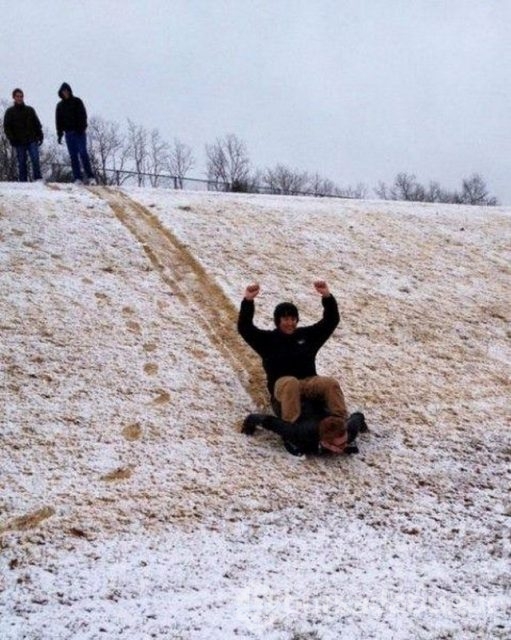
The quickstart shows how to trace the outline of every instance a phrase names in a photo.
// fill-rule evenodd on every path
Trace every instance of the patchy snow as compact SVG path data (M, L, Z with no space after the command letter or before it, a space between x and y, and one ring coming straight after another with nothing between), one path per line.
M0 638L5 639L181 638L192 639L265 638L278 640L511 638L509 537L511 338L511 209L131 189L113 189L4 184L0 185L1 400L0 551ZM360 455L299 460L288 455L273 434L259 430L252 439L238 433L240 418L267 401L259 363L235 333L236 312L246 284L259 279L263 290L256 302L256 324L271 326L272 307L283 298L297 302L303 325L317 320L322 308L311 281L325 278L340 304L342 323L318 355L319 370L340 378L351 410L364 410L372 432L360 438Z

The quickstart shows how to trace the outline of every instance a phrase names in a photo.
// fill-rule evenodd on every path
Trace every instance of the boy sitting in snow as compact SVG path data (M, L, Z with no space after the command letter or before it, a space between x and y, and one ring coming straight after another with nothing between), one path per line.
M318 352L334 331L340 320L337 303L326 282L318 279L314 284L314 289L321 297L323 312L321 319L312 325L299 327L299 313L297 308L292 302L281 302L274 308L274 328L265 330L254 325L255 299L260 294L260 285L256 283L247 286L240 308L238 319L238 332L245 341L261 358L272 403L278 403L280 410L279 415L286 421L293 423L299 419L302 401L321 398L331 414L345 421L347 417L346 404L339 383L334 378L317 374L315 358Z

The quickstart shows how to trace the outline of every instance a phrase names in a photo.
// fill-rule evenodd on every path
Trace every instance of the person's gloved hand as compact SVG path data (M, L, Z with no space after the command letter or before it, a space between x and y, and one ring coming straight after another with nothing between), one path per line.
M347 454L355 454L359 453L359 449L357 445L354 443L347 445L344 450L344 453Z
M283 443L286 450L292 455L298 457L305 457L305 455L298 446L288 440L283 440Z
M59 145L62 144L62 135L59 135L58 138L58 143Z

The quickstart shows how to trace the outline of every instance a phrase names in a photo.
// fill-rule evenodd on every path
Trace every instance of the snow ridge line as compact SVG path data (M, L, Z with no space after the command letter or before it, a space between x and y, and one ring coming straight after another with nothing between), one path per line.
M116 216L142 246L152 265L172 292L195 309L212 342L229 362L236 373L242 385L257 407L267 406L267 396L265 382L260 370L261 366L259 361L245 346L235 329L237 321L238 311L217 283L209 276L204 268L171 231L162 224L156 215L121 191L102 186L87 188L95 195L106 201Z

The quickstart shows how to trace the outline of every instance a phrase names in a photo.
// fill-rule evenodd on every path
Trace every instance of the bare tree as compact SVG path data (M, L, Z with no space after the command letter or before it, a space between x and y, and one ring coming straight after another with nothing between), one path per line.
M246 190L250 175L250 163L245 143L234 134L228 134L222 139L217 138L214 144L206 145L207 169L207 175L212 187L217 190L230 190L235 191Z
M333 181L327 178L324 178L317 173L316 173L309 177L308 186L308 190L312 195L319 196L328 196L333 195L336 189L336 186Z
M72 172L69 160L69 156L65 145L58 145L56 135L44 129L44 142L40 149L40 162L42 175L50 182L71 182L73 178Z
M378 186L374 189L375 195L379 198L383 200L391 200L388 187L386 183L382 181L378 181Z
M161 178L161 173L165 167L168 154L169 146L167 142L162 139L160 133L156 128L151 131L149 142L149 151L148 155L149 164L148 168L151 174L149 179L151 186L156 187L158 186Z
M441 187L437 181L430 181L429 185L425 192L425 200L428 202L444 202L444 199L447 195Z
M277 164L273 169L269 168L264 172L262 179L264 184L271 193L277 193L285 195L295 195L305 191L309 180L308 172L299 172L281 164Z
M98 181L102 184L113 184L119 182L117 172L122 171L126 159L126 155L123 151L125 144L124 136L119 131L119 124L105 120L100 117L94 116L89 120L88 133L88 137L90 148L90 154L92 167Z
M145 182L145 178L144 174L147 173L149 156L148 147L148 134L146 129L142 125L137 125L128 118L127 151L128 158L133 162L134 169L136 173L138 186L143 186Z
M416 175L400 172L396 177L393 184L389 187L385 183L380 181L377 188L374 190L377 196L382 199L389 200L422 201L426 201L430 202L437 201L445 201L440 198L448 198L446 192L442 191L439 184L435 182L430 182L428 189L416 181Z
M166 162L166 167L169 172L175 179L175 187L183 190L183 181L186 176L195 163L195 160L193 156L192 149L175 137L174 142L167 155Z
M13 181L17 180L16 157L15 152L5 134L3 126L0 129L0 180L5 181ZM4 114L9 105L8 101L2 100L0 102L0 118L3 124Z
M393 200L418 201L424 200L424 189L417 181L415 175L402 172L397 175L395 179L394 184L391 188L391 195Z
M482 176L476 173L469 178L463 180L461 192L455 191L451 192L442 188L438 182L431 180L427 188L417 182L415 176L400 172L396 177L393 186L389 187L381 181L375 192L380 198L388 200L401 200L463 204L494 206L498 204L497 198L489 196L486 184Z
M350 185L346 187L340 188L336 188L334 192L335 195L346 198L361 199L365 199L368 194L368 187L363 183L356 183L358 184L354 187Z
M496 197L490 197L486 184L482 176L475 172L472 176L462 181L461 203L476 205L483 205L494 206L498 204Z
M420 201L424 201L425 197L425 188L417 182L415 175L401 172L396 177L392 186L388 188L385 183L381 182L375 192L380 198L390 200Z

